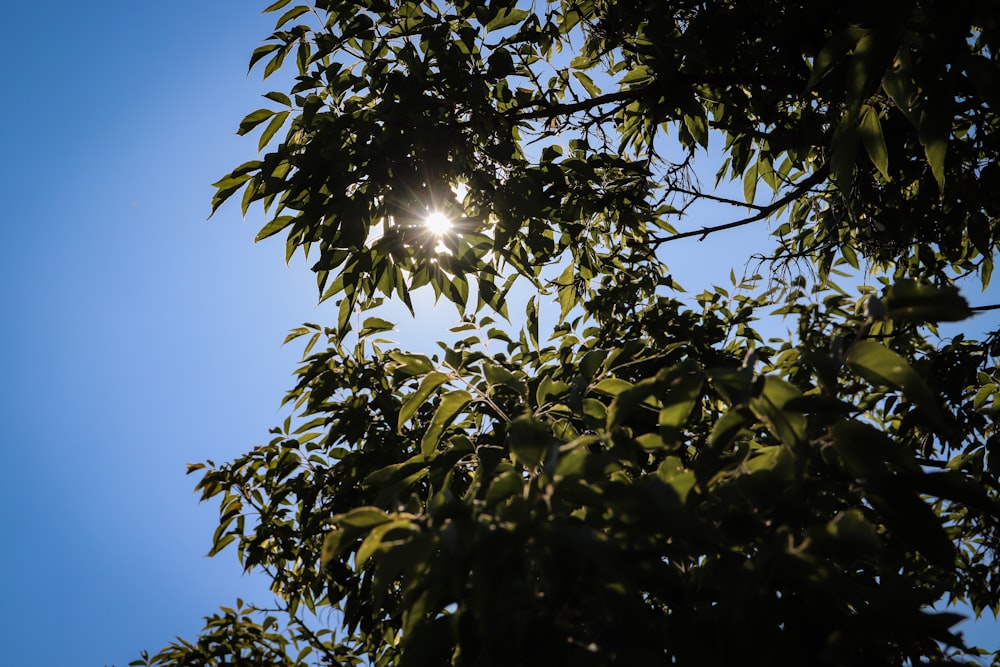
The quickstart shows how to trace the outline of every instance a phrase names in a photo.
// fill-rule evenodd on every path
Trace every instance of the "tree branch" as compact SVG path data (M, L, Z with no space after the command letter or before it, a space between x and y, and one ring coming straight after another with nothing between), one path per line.
M803 195L809 190L823 181L828 175L828 167L824 165L810 176L798 184L796 188L783 197L765 206L760 207L757 213L748 217L728 223L684 232L661 238L653 239L650 243L657 247L664 243L697 236L701 240L713 233L746 225L766 218L779 209Z
M715 195L679 187L671 187L671 192L677 193L690 196L696 199L704 199L733 206L749 208L758 211L764 210L767 206L743 202L736 200Z
M551 104L544 100L538 100L521 107L511 109L505 114L518 120L526 120L555 117L592 109L606 104L632 101L640 98L655 90L664 90L671 86L684 85L694 86L705 85L739 86L744 85L799 87L805 83L793 77L778 77L763 75L735 77L726 73L693 73L677 72L663 80L655 80L645 85L609 93L571 103L555 103Z
M601 95L588 99L572 103L563 103L549 104L541 99L525 107L518 107L507 112L507 114L518 120L527 120L543 118L549 118L562 115L569 115L581 111L586 111L606 104L632 101L645 95L654 88L654 84L648 84L644 86ZM531 107L540 107L530 111Z
M311 646L324 655L324 659L328 661L332 665L340 664L340 659L327 645L305 622L300 616L291 614L286 606L283 611L288 614L290 619L297 627L301 635L308 641Z

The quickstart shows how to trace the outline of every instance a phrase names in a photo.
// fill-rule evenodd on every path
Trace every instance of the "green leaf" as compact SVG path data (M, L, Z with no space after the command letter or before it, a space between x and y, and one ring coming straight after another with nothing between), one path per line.
M524 395L527 391L527 387L524 381L517 376L501 366L487 362L483 362L482 367L484 376L489 383L495 386L500 385L505 386L513 390L519 395Z
M507 470L494 478L490 485L484 498L485 503L490 507L505 499L512 496L521 494L523 490L524 482L521 471L513 470Z
M924 108L920 115L918 134L920 142L924 149L928 164L939 188L939 192L943 195L945 186L945 161L951 129L951 117L947 108L939 100Z
M218 189L224 189L240 185L252 177L261 168L262 162L258 160L253 160L243 164L212 185Z
M519 23L529 16L530 12L521 9L503 8L486 25L486 31L487 33L509 27Z
M457 416L472 400L471 394L464 390L456 390L442 396L441 400L421 441L421 453L425 456L430 456L435 450L445 430L454 420Z
M919 127L919 120L914 109L920 91L913 79L911 62L908 50L904 48L899 51L891 68L884 76L882 82L882 87L893 103L915 127Z
M558 300L560 304L560 320L565 320L571 310L579 301L575 284L575 265L571 262L565 268L558 278L556 279Z
M708 121L706 117L702 115L685 114L683 120L686 128L694 140L700 144L703 148L707 149L709 140Z
M838 513L826 526L826 533L836 541L852 550L856 550L865 553L874 554L880 552L881 544L877 530L865 517L859 509L849 509Z
M885 48L887 41L881 33L873 31L860 36L848 60L848 67L844 69L847 76L846 100L848 108L853 112L859 111L863 101L870 92L870 84L874 76L882 76L881 69L883 65L879 56L881 50Z
M279 30L285 24L309 12L312 9L306 5L300 5L295 7L294 7L283 14L277 21L275 25L275 30Z
M206 555L210 557L217 555L236 539L236 535L232 534L229 534L214 542L212 547Z
M634 385L628 381L617 378L606 378L601 380L591 388L592 391L614 397L623 392L632 388Z
M514 457L526 468L531 470L537 467L555 444L547 426L529 415L521 415L512 421L508 430L507 444Z
M575 78L582 84L589 95L593 96L597 96L601 94L601 90L588 75L580 71L575 70L571 72Z
M373 528L364 539L355 554L354 562L356 570L360 570L376 551L386 548L386 538L391 536L398 540L400 537L416 533L416 529L411 520L407 519L397 519L379 525Z
M831 143L830 171L831 177L841 191L847 192L851 191L857 158L857 149L860 137L859 121L858 114L853 111L848 111L843 116L834 133Z
M262 150L267 145L289 117L290 111L285 111L275 114L262 133L258 142L258 151Z
M242 136L254 129L258 125L275 115L277 112L271 109L261 108L247 115L240 123L237 133Z
M278 233L289 226L295 221L295 217L288 215L282 215L274 218L263 227L254 238L255 243L263 240Z
M383 510L377 507L369 506L363 506L350 510L349 512L337 515L331 518L330 523L341 528L369 528L383 523L390 520L390 516Z
M530 340L536 348L538 345L539 336L538 329L539 325L538 296L528 299L525 310L527 329Z
M268 78L280 69L291 48L291 44L287 44L282 46L270 59L265 66L263 76L264 80ZM304 107L304 115L306 111Z
M607 415L607 407L604 403L597 399L591 398L584 398L582 402L582 410L584 414L602 425L606 423Z
M759 176L759 161L756 161L748 167L744 175L743 182L743 192L746 203L751 204L754 202Z
M418 354L410 354L394 351L387 353L389 357L398 364L395 370L396 373L404 377L411 377L424 375L434 370L433 364L427 356Z
M249 64L248 71L252 69L255 64L263 58L277 50L282 48L283 45L276 43L269 43L256 48L253 52Z
M244 175L228 177L215 184L218 189L212 200L212 213L213 215L224 202L236 192L242 188L253 176L249 173ZM247 188L247 192L252 192L252 188Z
M960 296L958 288L949 285L941 287L919 283L909 279L900 279L887 290L885 300L888 318L898 321L925 322L960 321L969 317L973 314L966 300Z
M845 261L853 268L860 271L860 266L856 252L852 246L848 244L844 244L841 248L841 253Z
M749 367L722 367L708 369L707 374L714 388L718 391L731 403L735 405L743 404L750 399L754 376L753 369Z
M321 554L321 565L324 566L350 546L359 537L374 527L384 524L392 520L391 516L379 508L371 506L362 506L345 513L331 517L330 522L334 527L324 538Z
M274 12L284 7L289 4L292 0L278 0L263 10L262 13L269 13Z
M564 382L553 380L550 376L546 375L540 379L536 393L536 401L538 406L543 406L553 400L561 397L569 391L570 385Z
M592 380L602 366L609 353L607 350L593 350L586 353L580 363L580 370L584 378L588 380Z
M856 27L850 27L835 34L827 41L814 59L813 66L806 88L812 89L840 62L844 59L851 50L855 48L859 41L869 34L869 30Z
M888 170L888 153L877 111L869 105L863 105L859 130L862 142L869 157L885 180L891 180Z
M769 425L771 430L781 441L790 446L803 443L806 439L807 419L803 414L785 408L789 402L802 397L802 392L795 386L777 376L769 375L764 378L763 388L759 395L750 400L750 408L758 417Z
M940 404L925 382L903 357L874 340L866 339L853 343L847 353L845 359L849 367L858 375L875 384L901 390L906 397L924 411L926 418L941 425L943 417Z
M264 97L271 100L289 107L292 107L292 102L288 95L284 94L284 93L272 91L265 94Z
M764 474L769 475L769 481L775 481L779 480L787 482L794 478L794 460L789 448L781 445L756 447L751 458L745 462L745 468L749 474Z
M662 383L655 378L649 378L618 392L608 409L607 414L606 428L610 429L622 423L637 407L645 402L652 408L658 407L655 401L647 400L661 389ZM601 382L596 389L602 384L610 381L606 380Z
M573 477L578 478L586 475L589 462L594 459L588 447L599 442L599 437L592 435L586 435L578 438L560 448L560 455L554 471L554 479L558 482L564 479Z
M678 458L673 456L667 456L657 469L657 476L664 482L673 488L682 503L686 501L691 490L695 488L697 481L694 471L685 468L682 461Z
M389 331L393 330L395 327L395 323L389 321L378 317L369 317L364 320L362 331L359 334L360 338L375 333Z
M644 449L649 450L668 449L663 440L658 433L646 433L635 438L636 443ZM677 449L673 446L668 448L671 449Z
M683 428L695 407L700 397L704 379L700 372L689 372L681 375L672 380L662 401L662 408L659 413L658 423L660 435L664 443L673 447L681 446Z
M728 447L740 432L747 426L748 418L743 409L729 409L717 420L713 426L708 440L711 447L717 451Z
M404 424L410 419L432 394L435 390L448 380L448 375L437 371L433 371L425 375L417 391L410 395L400 409L398 420L398 429L401 431Z

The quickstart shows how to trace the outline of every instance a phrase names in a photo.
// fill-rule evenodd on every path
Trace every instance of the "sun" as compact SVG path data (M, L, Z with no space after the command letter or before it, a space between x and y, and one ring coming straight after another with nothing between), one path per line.
M452 227L452 222L444 213L435 210L428 213L424 220L424 224L430 232L437 236L442 236L448 232Z

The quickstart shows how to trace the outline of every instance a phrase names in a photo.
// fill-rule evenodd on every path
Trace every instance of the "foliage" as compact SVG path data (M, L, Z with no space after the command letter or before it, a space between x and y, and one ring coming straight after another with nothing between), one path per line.
M288 337L308 341L288 401L296 410L269 442L228 463L195 465L203 498L221 501L213 554L234 543L243 566L267 572L290 628L282 639L275 624L223 610L196 645L182 641L134 665L307 664L293 641L329 664L419 665L652 664L769 664L888 665L961 662L980 654L953 631L959 617L941 608L962 601L978 613L1000 611L1000 528L997 337L939 339L936 325L973 314L954 284L972 274L989 285L999 234L1000 2L992 0L808 3L780 0L706 2L321 0L299 6L280 0L265 10L279 15L275 32L251 57L267 76L294 66L295 82L241 122L241 135L260 127L262 159L245 163L217 183L213 209L241 191L243 211L259 200L268 214L258 239L285 233L288 259L300 249L314 263L321 299L339 299L337 323L302 326ZM684 302L667 266L669 243L772 220L772 279L750 277ZM380 337L395 325L367 311L393 299L412 307L411 291L428 285L464 315L452 341L433 357L397 348ZM730 207L733 220L702 227L683 224L700 201ZM505 325L514 284L532 285L523 324ZM753 323L766 314L784 316L788 336L764 340ZM430 210L441 210L457 223L440 237L421 224ZM549 299L558 304L559 317L548 339L540 335L539 310ZM851 293L837 285L861 271L879 285ZM721 155L714 188L703 185L697 167ZM742 184L743 201L717 188L730 180Z

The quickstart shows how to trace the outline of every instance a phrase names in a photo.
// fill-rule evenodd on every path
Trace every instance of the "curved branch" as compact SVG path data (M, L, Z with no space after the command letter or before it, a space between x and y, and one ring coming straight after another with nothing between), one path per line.
M548 118L585 111L611 103L629 102L643 97L649 93L658 90L665 90L672 86L681 85L694 86L703 85L742 86L746 85L794 87L801 87L805 82L792 77L779 77L763 75L733 76L727 73L713 73L707 72L697 73L677 72L664 79L656 79L644 85L605 94L571 103L550 103L545 100L538 100L521 107L508 110L505 115L521 120ZM713 122L714 125L725 131L726 127Z
M716 195L679 187L670 187L671 192L689 196L695 199L704 199L715 202L743 208L749 208L758 211L764 210L767 206L744 202Z
M676 234L670 236L653 239L648 242L656 247L664 243L691 237L699 237L699 240L703 240L710 234L746 225L767 218L776 211L798 198L828 177L829 169L825 164L810 176L798 184L791 192L768 205L759 207L758 212L754 215L731 222L715 226L711 226Z
M509 110L506 114L518 120L530 120L571 114L592 109L606 104L632 101L642 97L650 92L654 87L654 83L643 86L606 94L572 103L560 103L550 104L542 100L530 103L530 105Z

